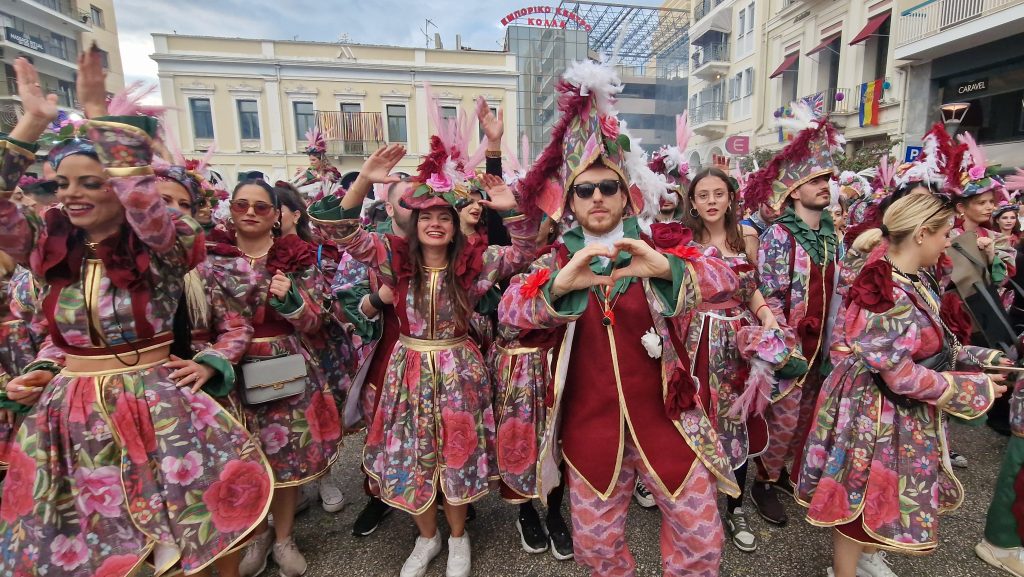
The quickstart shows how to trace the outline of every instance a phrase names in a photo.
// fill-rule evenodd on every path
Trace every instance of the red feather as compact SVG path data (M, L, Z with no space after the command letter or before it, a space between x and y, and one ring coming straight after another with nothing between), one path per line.
M426 182L432 175L441 173L448 158L448 154L439 136L433 135L430 140L430 151L423 159L418 167L417 181L421 182Z

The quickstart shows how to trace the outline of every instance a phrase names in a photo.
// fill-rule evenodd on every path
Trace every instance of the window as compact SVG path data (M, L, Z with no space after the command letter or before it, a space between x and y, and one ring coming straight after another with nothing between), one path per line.
M754 29L755 19L755 3L751 2L747 9L747 32L748 34L752 33Z
M407 129L406 107L403 105L396 105L390 104L386 106L388 138L390 142L408 142Z
M293 104L296 132L296 136L299 140L305 138L307 132L315 127L315 115L313 103L309 102L294 102Z
M743 96L752 96L754 91L753 80L754 69L752 67L748 67L745 71L744 78Z
M105 28L104 14L102 10L91 4L90 9L90 14L91 20L94 26L101 28Z
M257 100L238 100L237 103L240 131L242 140L256 140L260 139L260 132L258 106Z
M210 100L206 98L192 98L190 102L194 138L199 139L213 139L214 135L211 105Z
M442 118L444 120L449 120L456 121L458 116L458 111L457 107L453 106L441 106Z
M361 105L357 103L341 103L341 113L346 114L361 113Z
M890 31L892 18L888 18L878 30L876 38L877 38L875 65L875 79L886 77L889 46Z
M99 49L97 49L101 61L102 69L109 69L109 55L107 51Z
M746 10L742 8L739 12L738 21L738 32L737 36L740 38L744 37L746 30L745 24L746 14Z

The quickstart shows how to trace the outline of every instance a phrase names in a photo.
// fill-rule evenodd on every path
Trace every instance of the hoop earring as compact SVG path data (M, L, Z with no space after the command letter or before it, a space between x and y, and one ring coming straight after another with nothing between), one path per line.
M726 216L727 215L731 214L731 210L732 206L728 206L725 212Z
M281 223L280 221L276 221L273 226L273 227L275 230L279 230L281 227Z
M694 218L698 218L699 217L699 213L697 212L695 208L691 208L689 212L690 216Z

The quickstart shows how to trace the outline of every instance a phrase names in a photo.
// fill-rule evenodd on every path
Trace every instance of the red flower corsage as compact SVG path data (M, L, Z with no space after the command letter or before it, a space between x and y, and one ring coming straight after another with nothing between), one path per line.
M540 269L527 277L525 281L520 287L520 295L528 299L536 298L539 293L541 288L550 280L551 274L550 269Z
M670 223L655 223L651 225L651 239L655 247L666 252L671 249L689 244L693 238L692 231L677 222Z
M303 271L313 266L316 261L315 248L310 244L304 241L296 235L289 235L276 239L267 256L267 269L272 274L281 273L285 274Z
M849 293L852 301L862 308L878 314L883 313L891 309L895 304L893 297L893 290L895 286L892 280L892 268L885 260L878 260L864 267L851 288Z

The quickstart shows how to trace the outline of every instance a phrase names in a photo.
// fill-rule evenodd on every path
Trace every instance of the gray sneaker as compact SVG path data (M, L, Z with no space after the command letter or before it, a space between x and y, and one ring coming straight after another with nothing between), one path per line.
M307 567L307 562L295 543L293 538L289 537L286 541L273 544L273 558L279 567L279 573L280 577L300 577L306 573Z
M737 507L731 512L727 512L725 518L725 524L732 541L735 546L742 551L747 552L754 552L757 548L757 543L755 534L751 531L744 511L742 507Z
M240 577L255 577L266 570L267 560L270 555L274 539L272 529L268 528L265 532L255 536L249 543L245 550L239 566L239 573Z

